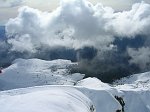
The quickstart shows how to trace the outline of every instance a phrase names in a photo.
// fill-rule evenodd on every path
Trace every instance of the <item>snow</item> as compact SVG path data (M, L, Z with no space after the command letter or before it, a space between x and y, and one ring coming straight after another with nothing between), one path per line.
M49 112L50 109L53 112L102 112L114 112L118 109L122 109L120 105L109 92L100 90L94 90L82 87L64 86L56 86L52 85L50 86L46 86L34 87L17 89L13 90L3 91L0 92L0 107L3 112L10 112L8 111L15 112L25 112L29 111L36 112L43 112L42 109L45 112Z
M125 91L124 94L124 99L126 103L125 110L128 112L150 112L150 107L149 109L150 103L150 92L147 92L149 93L145 95L147 96L144 95L143 97L143 94L139 92L129 91ZM143 93L147 93L145 91ZM143 98L148 97L145 99Z
M18 59L13 62L13 64L7 68L3 70L3 72L0 76L0 112L43 112L50 112L48 111L57 112L115 112L122 109L122 107L118 100L116 100L114 96L121 97L125 103L125 112L150 112L150 72L143 73L139 74L135 74L129 77L123 78L119 80L115 81L113 85L101 82L98 78L90 78L83 79L84 75L79 73L72 74L69 72L72 66L74 66L78 63L73 63L68 60L60 60L47 61L36 59Z
M59 87L51 86L53 87L34 88L29 88L25 89L8 91L2 92L0 94L0 106L1 112L95 112L94 107L92 104L92 102L82 93L74 88L70 87Z
M50 61L46 61L38 59L26 59L28 60L22 59L18 59L14 61L12 65L7 68L3 70L3 72L0 76L0 90L7 90L11 89L29 87L33 86L48 85L73 85L78 81L84 78L84 74L76 73L72 74L68 73L71 71L69 71L71 67L76 65L76 63L72 63L71 61L67 60L61 60L61 59Z
M129 77L126 77L121 79L114 82L114 85L116 85L114 88L118 90L119 91L121 91L117 93L120 94L123 98L125 101L125 111L128 112L150 112L150 72L146 72L146 73L135 74Z
M86 87L92 89L96 89L94 90L99 89L105 88L103 89L109 88L107 89L111 88L109 85L109 84L104 83L99 80L100 79L94 78L89 77L89 78L84 79L80 81L78 81L76 85L79 86Z
M95 106L97 112L116 112L116 110L121 110L121 106L117 100L116 100L112 94L105 90L98 90L86 88L79 88L79 90L83 93L89 98L90 98L93 103Z
M106 91L112 88L113 87L109 86L109 84L104 83L99 80L100 79L94 78L89 77L89 78L84 79L78 82L77 85L77 86L82 87L86 87L83 89L80 88L80 89L86 96L92 100L96 108L97 112L114 112L119 109L120 111L121 109L121 105L119 103L109 91Z
M87 91L81 91L85 94L87 94L92 93L91 94L89 97L88 94L87 96L92 99L93 102L97 110L98 109L102 109L103 111L104 112L109 112L110 109L115 111L118 106L114 104L117 103L113 100L115 95L116 96L122 97L125 103L125 108L124 106L125 112L150 112L150 96L149 81L148 81L150 78L149 72L147 72L145 73L132 75L131 77L124 78L115 82L114 85L107 84L102 82L99 79L95 78L90 78L84 79L78 82L77 85L83 87L85 87L89 89L94 89L89 92ZM99 92L97 95L93 93L96 91ZM104 97L99 97L101 96L106 96ZM100 112L102 111L98 111L96 112ZM93 97L92 98L90 97L91 96ZM114 108L115 106L117 107L115 108ZM104 103L99 103L102 102ZM109 110L106 110L107 109Z
M115 81L114 84L120 85L118 86L120 89L125 87L125 86L132 89L140 89L149 90L150 88L150 72L146 72L146 73L137 74L131 75L133 76L123 78L120 80Z

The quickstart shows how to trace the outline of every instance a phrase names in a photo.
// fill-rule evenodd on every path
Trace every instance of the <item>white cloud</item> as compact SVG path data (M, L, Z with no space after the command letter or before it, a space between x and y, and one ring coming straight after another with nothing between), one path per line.
M132 60L131 58L130 63L135 63L133 64L140 65L138 66L142 69L146 69L147 67L147 70L150 66L150 48L148 47L142 47L138 49L128 48L128 53L130 57L131 55Z
M25 0L0 0L0 8L14 7L19 6L23 4Z
M145 2L150 4L150 0L88 0L94 3L98 3L99 2L105 5L105 6L109 6L115 9L116 11L129 10L133 4L138 3L144 1L145 1Z
M17 37L14 39L9 39L8 42L10 44L15 44L15 46L12 46L12 50L14 50L18 52L18 51L21 52L27 51L34 52L35 52L35 50L32 43L31 44L31 39L29 35L22 35L21 37Z
M117 35L122 36L134 37L134 36L139 34L148 35L150 34L150 32L148 31L150 27L150 4L147 4L143 2L139 3L137 3L133 5L131 10L129 11L125 11L116 13L113 15L114 17L110 23L112 26ZM110 30L112 30L111 28Z
M84 46L93 46L99 49L107 48L114 40L114 36L118 36L122 37L127 36L129 38L139 34L149 35L148 29L150 28L150 5L143 2L142 3L134 4L131 10L127 11L119 12L115 13L113 9L109 7L105 7L101 4L94 5L84 0L62 0L60 6L56 10L51 13L38 11L40 10L27 7L23 7L19 10L19 14L15 19L10 19L6 25L7 34L9 35L8 42L13 46L11 50L24 51L32 51L36 52L36 49L44 45L51 47L62 46L67 47L71 47L76 49L80 48ZM12 35L15 38L11 38ZM20 45L23 44L23 46Z

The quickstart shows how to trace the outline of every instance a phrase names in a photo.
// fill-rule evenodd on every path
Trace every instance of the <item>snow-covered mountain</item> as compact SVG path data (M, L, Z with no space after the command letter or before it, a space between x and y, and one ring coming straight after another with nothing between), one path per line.
M14 61L12 65L5 69L4 69L2 74L0 74L0 90L5 90L18 88L35 86L48 85L73 85L78 81L84 78L84 74L77 73L73 74L70 74L70 69L71 67L76 65L76 63L72 63L71 61L67 60L61 60L61 59L50 61L46 61L38 59L26 59L28 60L22 59L18 59Z
M114 84L117 84L119 88L122 88L127 87L133 89L140 89L149 90L150 88L150 72L146 72L144 73L131 75L131 76L123 78L114 82Z
M11 112L9 111L18 112L25 112L29 111L36 112L46 112L50 111L55 112L121 112L121 110L125 110L125 112L150 112L150 72L140 74L136 74L129 77L124 78L113 83L113 85L101 82L98 78L89 78L83 79L84 75L79 73L72 74L69 72L71 67L76 65L78 63L73 63L68 60L59 60L47 61L36 59L18 59L13 62L13 64L7 68L3 70L2 74L0 74L0 90L1 88L0 97L0 108L2 112Z
M0 107L2 111L3 112L11 112L9 111L16 112L30 112L28 111L37 112L47 112L96 112L114 112L121 109L121 105L117 101L110 93L104 90L95 90L87 88L82 87L64 86L57 86L51 85L53 86L46 86L34 87L18 89L5 91L0 92Z

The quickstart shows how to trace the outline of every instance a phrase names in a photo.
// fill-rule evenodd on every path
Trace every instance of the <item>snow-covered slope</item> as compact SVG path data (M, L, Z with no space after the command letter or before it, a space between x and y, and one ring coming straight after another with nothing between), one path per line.
M150 89L147 87L143 86L135 87L136 83L134 82L140 82L146 80L150 77L147 72L144 74L136 74L134 77L134 75L130 78L125 78L117 81L118 83L120 82L125 84L121 85L115 85L117 86L107 84L102 82L98 79L94 78L90 78L84 79L78 82L77 85L79 86L88 88L88 90L92 90L91 89L93 90L89 92L85 91L81 91L85 94L89 94L90 93L92 94L88 96L89 98L94 99L91 101L93 101L96 108L100 108L103 109L105 108L105 111L103 112L107 112L111 107L111 109L113 108L115 103L112 99L116 96L121 97L125 103L125 104L124 108L125 112L150 112ZM98 92L100 93L97 95L94 94L96 90ZM99 97L101 96L106 96L104 97ZM129 80L131 81L129 84ZM109 106L109 109L108 107L105 106ZM92 97L92 98L90 97L91 95ZM100 101L100 102L98 101L99 99ZM99 103L102 102L104 103ZM108 109L107 111L106 108ZM94 96L96 97L93 97Z
M0 99L2 99L0 102L0 107L3 112L9 112L10 110L14 110L14 112L34 111L39 112L44 109L49 110L53 112L58 112L56 111L63 112L91 112L96 110L96 112L114 112L119 109L121 109L120 105L114 97L108 92L104 90L96 90L96 88L107 87L109 88L109 85L103 83L99 80L95 78L90 78L82 80L84 75L79 73L73 74L69 73L70 68L76 64L68 60L59 60L47 61L36 59L27 59L29 60L22 59L18 59L13 62L13 64L7 68L3 70L3 72L0 76L0 86L1 90L6 90L15 88L27 88L26 89L20 89L5 91L0 91ZM76 83L77 87L73 86L67 86L67 87L57 85L61 85L74 85ZM41 86L42 85L56 85L58 86ZM106 97L109 101L109 104L107 100L103 101ZM76 102L77 98L79 100L77 104ZM94 80L95 84L91 85ZM33 87L34 86L40 86L42 87ZM71 107L72 110L67 109ZM79 92L81 94L75 94ZM28 106L30 108L24 108ZM91 102L89 106L89 102ZM25 87L32 87L28 88Z
M116 112L116 110L121 109L120 105L114 97L108 92L104 90L95 90L82 87L64 86L42 86L40 87L32 87L28 88L20 89L5 91L1 91L0 94L0 108L2 112L44 112L92 112Z
M95 90L96 89L82 88L83 87L77 89L79 90L83 93L89 98L90 98L93 103L94 107L95 105L96 111L97 112L116 112L117 110L121 110L121 108L122 108L120 104L114 97L111 93L105 90L97 90L99 89Z
M150 112L150 72L145 72L147 73L135 74L129 77L123 78L121 80L117 80L117 81L113 83L117 86L115 88L120 91L122 92L119 92L121 96L122 96L126 103L125 108L126 111L129 112Z
M116 112L117 110L121 110L123 106L121 106L120 101L115 98L115 95L119 97L123 100L125 104L124 108L125 112L150 112L150 72L140 74L136 74L122 79L117 81L112 85L101 82L98 78L89 78L83 79L84 75L79 73L73 74L69 73L70 68L76 64L70 61L66 60L61 60L47 61L36 59L30 59L26 60L22 59L17 59L12 65L5 69L4 69L2 74L0 74L0 90L4 90L2 91L0 93L0 112L25 112L29 111L36 112L45 112L49 111L54 112L95 112L93 111L100 112ZM5 90L12 89L17 88L16 90L5 91ZM19 89L19 88L26 87L23 89ZM41 86L39 87L32 87L34 86Z
M109 84L101 82L99 79L95 78L93 78L89 77L89 78L84 79L77 82L76 86L80 86L85 87L92 89L96 89L94 90L99 89L97 90L102 89L106 89L104 90L112 88L111 87Z
M145 89L143 90L148 89L149 91L150 87L150 72L146 72L146 73L137 74L131 75L133 76L123 78L120 80L115 81L114 84L118 85L119 88L125 88L123 87L134 89Z
M12 89L17 88L27 87L45 85L74 85L77 81L81 80L84 76L83 74L78 73L70 74L70 69L73 65L74 67L76 63L72 63L72 62L68 60L64 60L58 59L60 60L46 61L38 59L26 59L28 60L22 59L18 59L14 61L12 65L5 69L4 69L2 74L0 74L0 90Z
M3 112L96 112L94 107L90 99L88 98L82 93L76 89L71 87L57 87L51 86L53 87L45 87L39 88L41 87L35 88L31 88L16 90L7 91L3 92L0 92L0 111Z

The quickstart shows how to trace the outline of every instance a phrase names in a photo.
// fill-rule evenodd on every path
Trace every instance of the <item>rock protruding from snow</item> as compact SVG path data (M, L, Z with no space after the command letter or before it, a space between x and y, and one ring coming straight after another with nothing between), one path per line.
M61 59L50 61L46 61L38 59L18 59L14 61L12 65L7 68L3 70L3 72L0 76L0 90L4 90L18 88L30 87L34 86L49 85L73 85L78 81L82 79L83 79L84 75L79 73L70 74L70 71L71 67L76 65L76 63L72 63L71 61L67 60L61 60Z

